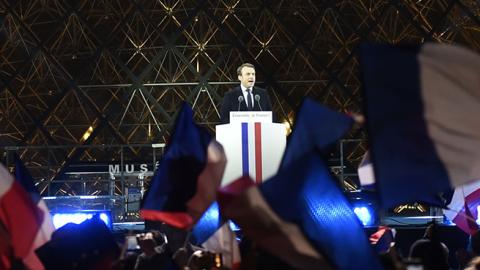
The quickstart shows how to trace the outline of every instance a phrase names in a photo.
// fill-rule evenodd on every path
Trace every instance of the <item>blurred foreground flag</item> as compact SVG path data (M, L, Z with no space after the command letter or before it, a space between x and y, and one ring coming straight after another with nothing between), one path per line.
M34 242L32 246L28 256L24 259L24 263L31 269L44 269L43 265L40 261L35 253L35 249L41 246L50 240L52 234L55 230L48 208L44 200L42 199L38 190L34 184L34 180L30 173L24 165L20 158L16 154L14 155L15 163L15 179L28 193L32 201L43 213L43 217L42 222L38 231L34 239Z
M361 49L361 66L371 158L374 166L378 192L384 208L389 208L399 204L418 201L434 205L445 206L444 201L437 195L455 187L480 178L480 128L476 116L480 114L480 91L479 82L480 56L464 48L446 45L426 43L420 47L396 47L385 45L363 45Z
M219 211L218 203L214 202L204 213L192 229L192 235L191 240L193 245L205 247L208 251L222 255L222 259L223 265L229 269L238 269L240 265L241 259L239 246L235 234L230 227L230 222L222 220Z
M152 180L151 185L142 202L140 213L143 219L161 221L178 228L185 229L191 228L209 206L215 201L216 189L220 185L226 162L225 154L221 145L214 140L208 132L194 123L192 109L184 103L177 117L173 134Z
M33 202L28 194L18 181L15 181L13 177L7 169L0 163L0 222L3 226L9 237L10 243L8 243L9 249L11 249L0 255L0 269L10 269L11 265L12 259L21 260L25 260L30 254L32 250L35 238L42 223L43 217L43 213Z
M294 161L287 167L279 171L277 175L260 186L254 186L250 179L244 178L235 181L219 190L218 201L220 205L221 213L230 218L242 228L242 232L251 240L265 250L296 269L382 269L380 264L364 232L363 228L337 184L331 177L328 169L318 154L314 152L310 153Z
M379 226L378 230L369 237L370 242L375 249L378 253L384 253L388 252L391 246L394 245L395 240L396 230L385 226Z
M360 163L357 172L358 170L358 175L360 183L363 189L364 188L369 188L374 186L375 182L375 178L374 174L373 165L370 159L370 155L368 151L366 151Z
M224 223L221 219L219 212L218 204L215 200L215 202L211 204L194 226L191 233L192 234L191 239L193 245L199 246L210 238Z
M476 181L471 183L457 187L454 192L453 196L449 205L443 211L445 215L448 219L454 223L461 229L468 234L473 235L479 230L477 222L479 213L478 208L480 205L480 181Z
M306 154L316 148L321 151L325 151L330 146L334 144L346 134L350 129L354 122L353 118L345 114L337 112L325 107L309 98L305 98L302 103L296 115L293 132L290 136L282 161L280 168L286 167L290 163L296 159Z
M240 249L237 241L235 233L231 230L229 222L226 222L206 241L200 245L209 251L222 255L222 261L223 265L228 269L239 269L241 261Z

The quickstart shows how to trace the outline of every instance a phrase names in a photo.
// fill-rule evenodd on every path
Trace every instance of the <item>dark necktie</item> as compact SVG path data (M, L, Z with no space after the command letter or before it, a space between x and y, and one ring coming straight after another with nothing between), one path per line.
M252 100L251 89L247 89L247 106L249 111L252 111L253 109Z

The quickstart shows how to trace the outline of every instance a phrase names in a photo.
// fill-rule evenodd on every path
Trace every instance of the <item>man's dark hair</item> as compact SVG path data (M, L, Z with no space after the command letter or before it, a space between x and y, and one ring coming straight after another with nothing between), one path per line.
M238 67L237 70L237 75L242 75L242 69L245 67L249 67L255 69L254 65L249 63L244 63Z

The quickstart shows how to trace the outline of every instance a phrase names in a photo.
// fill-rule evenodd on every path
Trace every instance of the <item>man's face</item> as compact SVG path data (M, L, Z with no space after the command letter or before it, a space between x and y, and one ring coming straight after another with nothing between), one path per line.
M246 88L251 88L254 86L255 80L255 69L250 67L243 67L241 71L241 75L238 75L238 78L242 85Z

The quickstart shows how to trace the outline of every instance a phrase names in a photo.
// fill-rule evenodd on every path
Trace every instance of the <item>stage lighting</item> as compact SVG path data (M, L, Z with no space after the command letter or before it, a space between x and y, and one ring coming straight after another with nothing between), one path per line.
M68 223L74 223L79 224L88 219L90 219L97 214L101 220L111 229L113 225L112 220L111 212L104 210L100 211L94 210L84 210L82 211L68 212L64 212L52 213L52 218L54 226L57 229L63 226Z
M355 191L346 193L347 198L350 202L352 209L357 216L362 225L366 227L376 226L379 222L378 208L376 206L376 194L370 192L362 191Z
M372 209L365 205L361 206L354 206L354 212L357 216L362 224L365 226L373 226L375 223L375 218Z
M236 224L232 221L229 221L229 225L231 230L234 232L241 231L241 228Z

